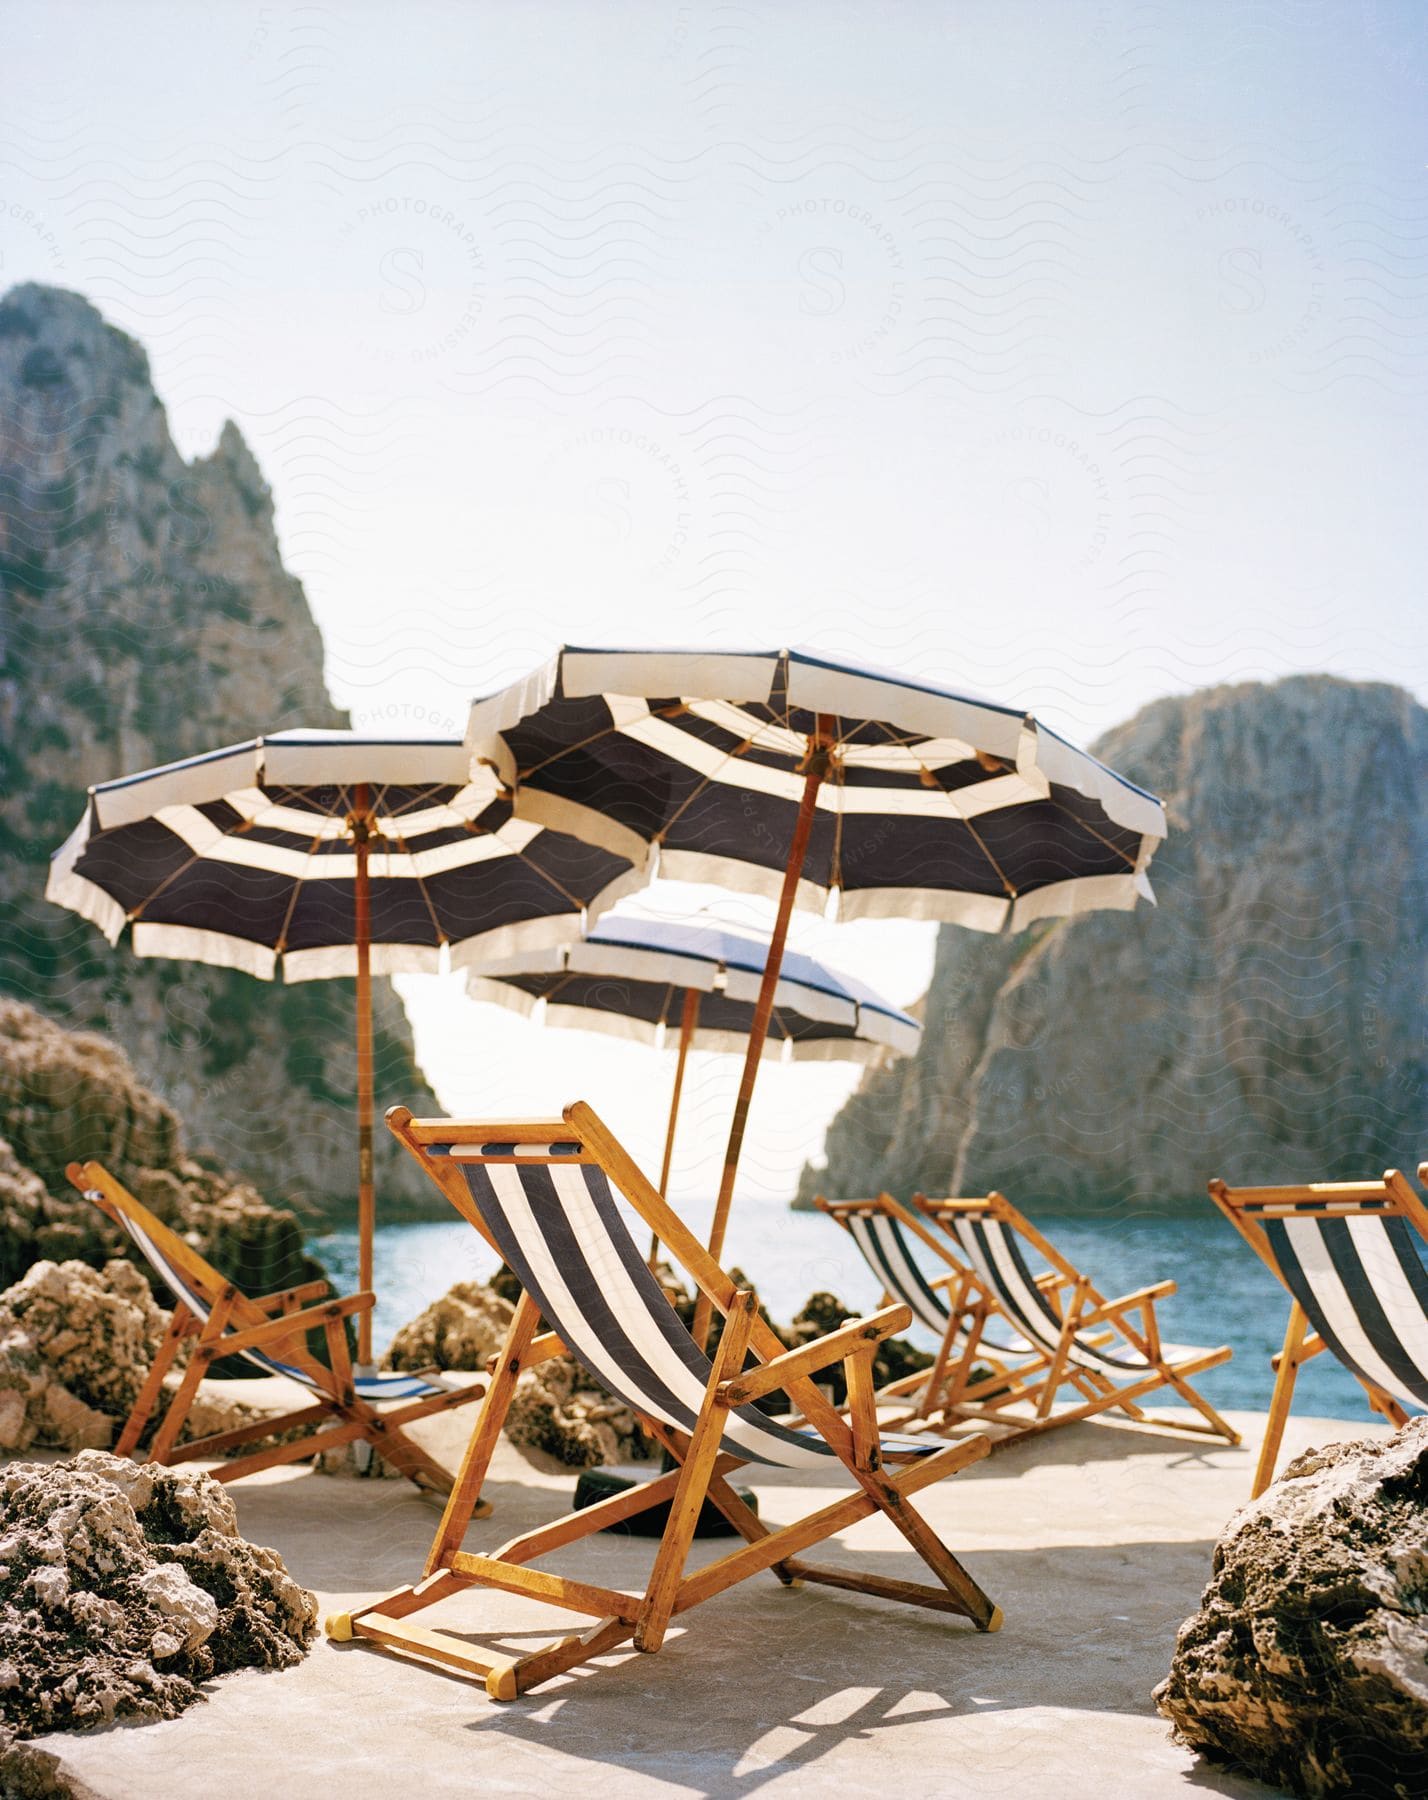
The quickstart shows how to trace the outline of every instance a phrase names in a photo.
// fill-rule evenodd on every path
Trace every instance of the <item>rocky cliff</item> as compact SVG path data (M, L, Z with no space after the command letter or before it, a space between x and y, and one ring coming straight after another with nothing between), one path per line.
M1310 677L1208 690L1152 704L1097 745L1097 754L1168 801L1171 835L1152 866L1159 907L1061 922L1002 941L949 927L941 931L919 1056L869 1076L828 1131L826 1168L805 1169L799 1198L889 1190L978 1193L997 1186L1017 1200L1115 1207L1201 1199L1211 1174L1236 1182L1323 1179L1417 1165L1428 1144L1428 712L1393 687Z
M286 988L196 964L139 960L42 898L48 858L80 816L89 783L283 726L342 724L323 687L321 642L299 582L281 566L269 489L236 427L227 424L212 455L186 463L176 450L142 350L74 293L27 285L0 299L0 987L73 1024L111 1032L154 1088L187 1121L193 1141L209 1145L276 1197L349 1217L355 1185L352 984L330 981ZM400 1004L378 983L378 1100L428 1104ZM392 1144L379 1143L379 1199L384 1215L432 1207L418 1173Z

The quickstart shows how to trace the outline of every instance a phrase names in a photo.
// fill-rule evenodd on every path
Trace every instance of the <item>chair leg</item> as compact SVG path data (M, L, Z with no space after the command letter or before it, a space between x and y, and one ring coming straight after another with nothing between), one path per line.
M752 1290L743 1290L726 1316L724 1329L707 1384L704 1402L691 1436L665 1530L657 1552L634 1635L636 1649L653 1653L660 1649L673 1612L678 1585L717 1458L728 1412L717 1400L718 1388L742 1369L757 1301Z
M114 1448L114 1454L121 1457L131 1456L137 1446L162 1390L164 1379L173 1362L182 1340L197 1330L193 1315L183 1302L179 1301L175 1307L170 1324L157 1350L152 1364Z
M238 1298L238 1291L230 1284L219 1295L200 1334L177 1392L158 1428L149 1453L150 1460L162 1464L169 1461L180 1431L195 1398L199 1384L210 1368L216 1353L215 1346L223 1335Z
M477 1418L470 1440L427 1559L425 1572L428 1576L449 1565L451 1557L460 1549L466 1530L478 1506L482 1485L506 1418L525 1354L539 1324L539 1305L524 1291L517 1305Z
M1189 1382L1167 1370L1167 1379L1176 1392L1202 1414L1212 1431L1221 1436L1231 1445L1238 1445L1242 1436L1218 1412L1210 1403L1193 1388ZM1196 1429L1190 1426L1179 1426L1178 1429Z
M1255 1473L1251 1499L1257 1499L1271 1483L1285 1426L1290 1409L1303 1344L1308 1323L1307 1315L1296 1299L1291 1306L1265 1432Z
M942 1584L955 1598L980 1632L996 1632L1002 1624L1001 1610L990 1599L893 1482L880 1474L861 1477L877 1484L873 1492L882 1510L938 1577Z

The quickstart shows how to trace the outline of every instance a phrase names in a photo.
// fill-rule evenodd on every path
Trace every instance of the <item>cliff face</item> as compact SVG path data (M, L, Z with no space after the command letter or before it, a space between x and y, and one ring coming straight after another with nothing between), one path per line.
M49 856L80 817L89 783L288 725L343 723L323 689L321 641L299 582L281 566L270 493L236 426L226 425L213 455L186 464L174 446L141 349L75 294L27 285L0 299L0 987L73 1024L109 1031L192 1132L274 1195L350 1217L355 1184L352 985L325 981L286 989L197 964L140 960L42 899ZM401 1008L383 986L376 1038L379 1099L428 1103ZM379 1145L379 1201L386 1217L426 1201L419 1175L394 1146Z
M805 1169L799 1198L873 1191L979 1193L996 1186L1018 1200L1115 1206L1201 1198L1210 1175L1237 1182L1339 1178L1417 1164L1428 1145L1428 712L1392 687L1313 677L1210 690L1154 704L1102 740L1096 753L1167 800L1172 834L1152 865L1159 907L1063 922L1003 942L949 927L941 932L919 1056L869 1077L829 1129L826 1169Z
M321 1272L304 1254L301 1230L293 1212L268 1205L252 1187L208 1158L189 1154L179 1122L170 1108L138 1082L124 1054L99 1035L67 1031L26 1005L0 997L0 1288L16 1280L37 1258L78 1259L98 1267L108 1256L133 1252L127 1239L98 1208L72 1188L64 1173L69 1161L101 1160L155 1215L190 1239L224 1272L250 1292L272 1292Z

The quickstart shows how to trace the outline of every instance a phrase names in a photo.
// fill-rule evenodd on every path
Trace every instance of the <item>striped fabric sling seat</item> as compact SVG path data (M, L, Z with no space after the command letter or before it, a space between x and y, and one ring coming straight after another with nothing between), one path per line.
M1272 1481L1299 1367L1327 1349L1363 1385L1371 1408L1397 1428L1407 1422L1410 1409L1428 1409L1428 1275L1421 1246L1428 1241L1428 1210L1401 1172L1389 1169L1379 1181L1230 1188L1219 1179L1208 1184L1212 1199L1288 1291L1292 1302L1282 1349L1274 1360L1276 1380L1253 1489L1256 1498Z
M923 1430L945 1416L979 1368L978 1392L995 1392L998 1377L1003 1387L1047 1362L1048 1352L1010 1327L972 1268L954 1252L944 1236L934 1235L927 1224L885 1192L872 1199L833 1201L815 1195L814 1205L847 1231L883 1291L884 1301L906 1304L915 1321L937 1337L938 1347L931 1366L900 1378L879 1389L879 1399L891 1401L923 1390L915 1409L898 1422ZM930 1280L913 1252L915 1239L944 1264L946 1272Z
M870 1372L878 1344L909 1321L906 1307L893 1307L788 1352L759 1316L754 1293L737 1290L588 1107L577 1103L557 1122L492 1124L415 1119L402 1107L387 1114L390 1127L449 1200L520 1277L523 1289L422 1581L327 1622L334 1640L363 1639L478 1676L492 1698L507 1699L630 1640L642 1651L658 1651L673 1616L764 1570L788 1586L807 1580L968 1617L979 1630L996 1630L1001 1614L909 1503L909 1495L987 1454L984 1436L949 1445L879 1431ZM630 1407L676 1466L626 1491L522 1535L486 1556L462 1548L520 1374L554 1355L573 1355ZM478 1655L468 1639L405 1623L409 1615L473 1585L521 1593L587 1615L590 1629L520 1657ZM539 1571L528 1565L551 1551L657 1505L669 1511L645 1592L633 1594ZM938 1578L935 1586L807 1564L797 1553L877 1511L890 1520ZM854 1491L790 1527L771 1529L741 1501L726 1476L745 1464L846 1474ZM619 1194L726 1318L712 1360L695 1342L637 1247L615 1197ZM692 1572L685 1567L697 1518L707 1499L723 1512L744 1541L738 1549ZM855 1401L845 1421L809 1377L842 1360ZM766 1415L753 1402L781 1388L789 1393L808 1423L798 1429Z
M175 1299L173 1318L114 1449L118 1455L135 1455L181 1344L195 1339L184 1374L145 1454L145 1460L168 1464L223 1455L248 1443L304 1425L317 1428L300 1439L223 1461L210 1472L223 1482L359 1440L369 1442L385 1460L422 1487L445 1493L452 1475L410 1439L402 1428L415 1420L481 1399L485 1386L422 1373L359 1375L352 1369L345 1321L375 1304L372 1293L332 1298L327 1281L317 1280L270 1295L248 1297L141 1204L100 1162L69 1165L68 1180L122 1229ZM179 1434L197 1396L198 1384L216 1361L232 1356L243 1360L264 1376L281 1376L309 1390L313 1403L242 1427L177 1444ZM322 1330L329 1360L325 1365L307 1351L306 1332Z
M1002 1317L1034 1347L1042 1360L1026 1365L1013 1383L971 1381L963 1388L950 1409L961 1417L1000 1422L1012 1436L1056 1427L1115 1409L1140 1422L1222 1437L1229 1445L1239 1443L1239 1435L1191 1385L1188 1378L1230 1360L1230 1346L1204 1347L1168 1344L1161 1338L1155 1303L1176 1291L1175 1281L1162 1281L1115 1299L1106 1299L1003 1195L995 1193L978 1199L913 1197L919 1213L944 1231ZM1149 1418L1138 1405L1140 1398L1167 1387L1202 1415L1200 1419ZM1027 1258L1028 1249L1048 1266L1043 1274L1034 1273ZM1071 1404L1057 1406L1058 1396L1069 1387Z

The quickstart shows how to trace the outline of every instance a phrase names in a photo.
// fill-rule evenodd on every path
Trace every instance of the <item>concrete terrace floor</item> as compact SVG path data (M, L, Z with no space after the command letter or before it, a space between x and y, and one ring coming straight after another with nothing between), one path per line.
M980 1637L958 1619L819 1587L784 1591L770 1574L750 1580L677 1621L660 1655L624 1651L508 1704L491 1702L475 1683L360 1645L317 1644L296 1670L240 1673L211 1684L208 1699L175 1721L40 1740L107 1800L332 1800L333 1795L619 1796L621 1800L691 1800L705 1796L1033 1797L1037 1800L1155 1800L1155 1796L1268 1796L1275 1790L1205 1763L1172 1741L1149 1696L1167 1670L1178 1624L1196 1608L1216 1537L1247 1493L1263 1416L1232 1413L1248 1448L1123 1424L1088 1422L1007 1449L919 1495L916 1503L1006 1613L1000 1634ZM244 1534L280 1550L295 1578L317 1591L324 1615L418 1578L438 1513L405 1482L325 1476L302 1467L255 1475L233 1489ZM486 1490L496 1513L472 1527L467 1547L484 1550L567 1508L575 1476L503 1444ZM489 1591L452 1598L425 1618L515 1650L582 1628L577 1615ZM904 1579L926 1579L920 1563L886 1522L870 1518L810 1555ZM605 1534L557 1554L546 1566L619 1588L643 1585L650 1544ZM750 1481L772 1523L809 1511L842 1482L760 1470ZM1367 1422L1290 1419L1285 1455L1325 1441L1385 1434ZM459 1414L418 1427L429 1447L454 1464L467 1429ZM725 1544L696 1543L695 1560L713 1559Z

